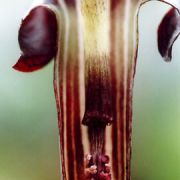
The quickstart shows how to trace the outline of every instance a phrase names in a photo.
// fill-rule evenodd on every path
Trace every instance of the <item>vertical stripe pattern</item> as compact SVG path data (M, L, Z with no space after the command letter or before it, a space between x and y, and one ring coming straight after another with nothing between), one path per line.
M55 92L57 101L60 135L60 148L62 168L63 180L90 180L85 177L84 173L86 166L84 158L95 151L98 151L99 155L108 155L111 168L110 174L112 180L130 180L130 165L131 143L132 107L132 94L134 67L135 66L134 59L134 17L136 14L136 9L131 0L98 0L94 1L90 0L80 0L74 1L71 5L71 1L67 1L59 0L59 4L62 9L60 21L60 33L57 58L55 64ZM91 124L85 123L86 126L82 124L83 117L85 112L85 107L91 100L90 107L95 108L97 115ZM105 128L100 128L98 119L104 122L103 117L110 117L111 121L107 121ZM103 106L108 108L97 108L96 102L99 97L102 99L98 102L101 106L101 102L105 104L111 102L110 106ZM98 91L103 93L98 97L91 96L91 92L97 93L95 87L101 88ZM87 90L90 92L88 98L85 94ZM89 78L92 86L91 87L87 84ZM109 95L103 95L104 92L109 92ZM91 125L95 122L99 127ZM90 68L90 72L87 67L87 63ZM96 180L99 176L93 176ZM102 131L100 134L96 129ZM100 164L98 167L102 168Z
M132 114L132 101L134 77L135 73L138 50L138 17L140 7L150 0L44 0L40 5L36 2L37 7L33 8L23 21L19 33L19 40L21 49L23 53L18 62L13 68L25 72L34 71L47 64L52 57L56 56L54 67L54 89L56 100L58 116L58 123L60 139L60 148L61 180L130 180L131 152ZM179 12L180 0L158 0L171 5ZM167 22L162 29L169 25ZM176 32L174 39L175 40L178 34ZM172 12L169 16L175 16ZM58 37L56 36L58 28ZM172 19L175 21L179 19Z

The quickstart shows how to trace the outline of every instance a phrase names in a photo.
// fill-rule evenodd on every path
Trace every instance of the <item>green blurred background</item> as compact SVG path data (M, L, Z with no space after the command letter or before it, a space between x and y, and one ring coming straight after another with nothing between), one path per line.
M32 4L32 0L21 1L17 0L1 0L0 3L0 97L0 180L59 180L59 169L57 116L54 97L52 80L53 76L53 62L42 70L31 74L26 74L17 72L11 68L16 61L20 53L17 40L18 28L22 17ZM141 10L139 22L140 32L140 43L134 91L133 134L132 174L132 180L180 180L180 123L179 119L180 115L180 60L180 51L178 50L180 46L180 39L175 44L173 50L173 59L172 63L165 63L158 53L156 42L156 32L160 19L169 7L157 2L152 2L145 5Z

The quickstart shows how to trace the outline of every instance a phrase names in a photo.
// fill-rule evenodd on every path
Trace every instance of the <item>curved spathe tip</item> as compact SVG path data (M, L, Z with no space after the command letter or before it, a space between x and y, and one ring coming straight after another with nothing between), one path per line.
M180 15L176 8L171 8L163 18L158 28L157 36L158 35L157 39L158 43L158 48L159 52L166 62L167 62L171 61L172 57L172 48L175 41L178 37L180 33Z
M40 69L46 65L53 57L55 57L57 49L57 21L55 13L49 8L45 6L40 5L32 9L22 22L21 26L20 26L18 39L20 47L22 54L19 59L17 63L13 66L13 68L19 71L26 72L31 72Z

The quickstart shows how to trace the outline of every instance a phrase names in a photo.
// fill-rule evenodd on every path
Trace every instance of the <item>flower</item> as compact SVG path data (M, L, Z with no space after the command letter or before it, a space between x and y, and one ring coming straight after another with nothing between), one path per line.
M60 150L62 175L63 179L78 180L90 179L111 180L109 179L117 180L121 179L126 180L130 179L131 142L132 120L132 95L138 47L138 36L137 19L139 11L139 7L149 1L131 0L126 0L122 1L114 0L64 0L46 0L44 3L37 6L32 9L22 22L19 32L19 42L22 53L14 68L20 71L29 72L37 70L43 67L54 58L54 87L56 99L58 115L58 121L60 136ZM179 34L179 12L180 2L175 0L161 1L174 6L166 15L159 26L158 31L158 46L160 54L168 61L171 57L171 50L173 43Z
M180 15L177 9L175 8L171 8L164 17L161 22L158 29L158 47L160 54L161 54L165 61L171 61L172 55L172 47L174 42L178 37L180 33Z

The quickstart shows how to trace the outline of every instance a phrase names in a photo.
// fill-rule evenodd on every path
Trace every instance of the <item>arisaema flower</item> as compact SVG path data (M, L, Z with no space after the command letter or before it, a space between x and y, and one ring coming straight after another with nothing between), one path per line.
M14 66L14 69L25 72L31 72L42 68L54 58L54 87L57 105L59 131L60 135L60 148L61 178L65 180L130 180L131 141L132 119L132 94L138 48L138 15L140 6L149 1L135 0L47 0L42 3L34 6L23 20L19 32L19 42L22 53L18 61ZM171 60L171 52L172 46L179 34L180 28L179 13L180 1L176 0L162 1L172 6L172 8L166 15L159 26L158 33L158 45L159 51L166 61Z

